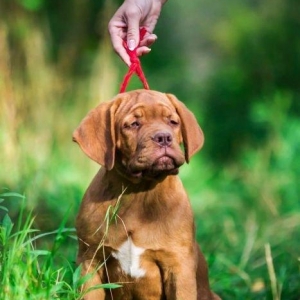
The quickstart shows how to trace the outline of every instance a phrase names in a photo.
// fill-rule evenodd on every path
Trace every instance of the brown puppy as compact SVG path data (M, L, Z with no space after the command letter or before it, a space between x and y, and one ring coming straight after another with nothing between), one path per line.
M111 102L102 103L89 113L74 133L73 138L87 155L102 166L86 192L81 206L76 225L79 243L78 263L83 265L82 274L90 274L90 278L83 288L86 292L84 299L93 300L113 299L118 300L175 300L220 299L210 291L206 263L195 240L193 215L187 195L177 174L179 167L201 148L203 141L203 134L193 115L175 96L154 91L139 90L117 95ZM122 284L121 288L111 290L92 289L97 285L109 282ZM184 143L184 154L179 146Z

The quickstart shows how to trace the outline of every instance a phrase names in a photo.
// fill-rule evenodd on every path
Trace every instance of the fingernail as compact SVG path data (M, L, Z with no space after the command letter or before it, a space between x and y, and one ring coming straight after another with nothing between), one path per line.
M136 45L135 44L135 40L132 39L128 41L127 44L129 50L133 51L135 49Z

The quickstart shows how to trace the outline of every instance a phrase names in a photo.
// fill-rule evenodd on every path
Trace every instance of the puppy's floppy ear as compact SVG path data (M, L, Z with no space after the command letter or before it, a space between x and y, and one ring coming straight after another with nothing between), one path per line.
M118 105L116 99L111 101L102 103L92 110L88 114L82 121L77 129L73 132L73 141L77 142L85 154L92 159L108 170L113 169L115 158L115 130L114 126L115 122L115 115Z
M198 124L196 119L193 113L180 101L172 94L166 94L169 99L175 108L181 120L181 127L185 152L185 158L187 163L189 162L191 157L198 151L200 150L203 145L204 141L204 136L202 131Z

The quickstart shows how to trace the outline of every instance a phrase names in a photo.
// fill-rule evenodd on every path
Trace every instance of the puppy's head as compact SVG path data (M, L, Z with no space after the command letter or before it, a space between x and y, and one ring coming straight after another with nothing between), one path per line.
M89 113L74 132L73 138L90 158L97 162L108 170L115 168L125 176L135 182L145 179L154 179L166 175L178 173L178 169L185 161L189 163L190 157L201 148L204 140L202 132L194 116L175 96L158 92L145 90L139 90L120 94L110 101L102 103ZM184 154L180 146L183 142Z

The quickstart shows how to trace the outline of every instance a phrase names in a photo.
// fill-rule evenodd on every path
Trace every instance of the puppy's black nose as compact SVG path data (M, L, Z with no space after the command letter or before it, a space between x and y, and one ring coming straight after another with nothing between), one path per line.
M167 132L160 132L156 134L155 134L153 138L153 141L159 145L163 147L167 147L171 145L173 139L171 134Z

